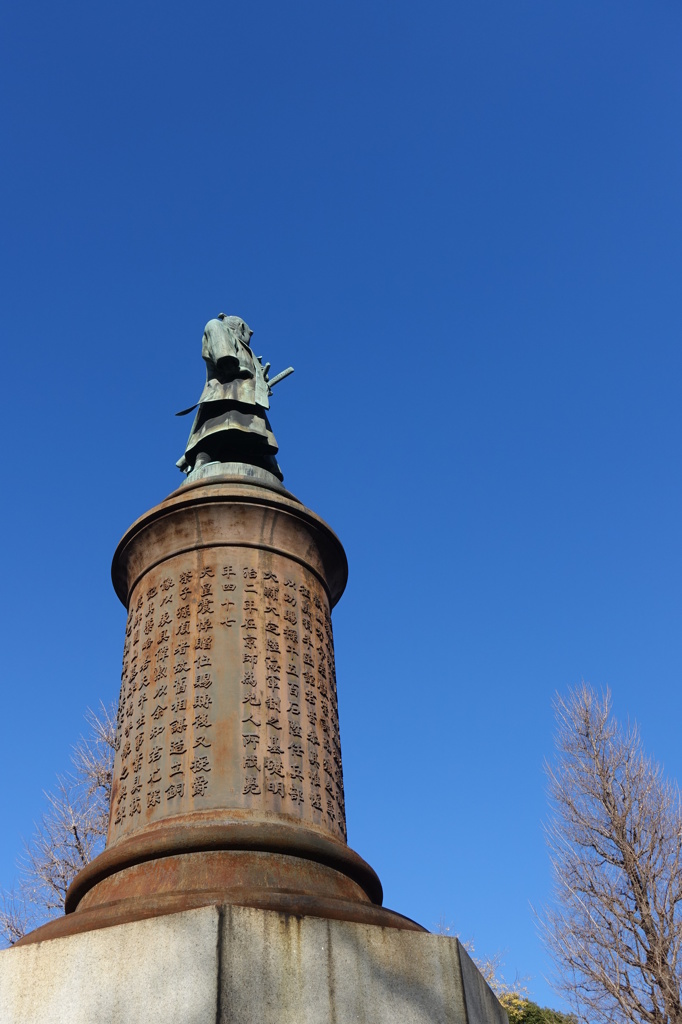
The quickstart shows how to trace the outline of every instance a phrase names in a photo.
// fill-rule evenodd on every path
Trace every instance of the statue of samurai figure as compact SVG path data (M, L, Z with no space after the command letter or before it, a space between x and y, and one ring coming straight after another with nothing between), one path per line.
M220 313L218 318L210 320L205 327L202 342L202 354L207 370L207 380L197 404L176 415L185 415L196 408L197 411L184 454L176 465L187 474L209 462L242 463L261 468L273 474L281 481L283 477L275 457L278 446L266 415L272 386L294 370L290 367L269 381L268 374L270 364L262 365L261 357L254 356L249 343L253 332L241 318Z

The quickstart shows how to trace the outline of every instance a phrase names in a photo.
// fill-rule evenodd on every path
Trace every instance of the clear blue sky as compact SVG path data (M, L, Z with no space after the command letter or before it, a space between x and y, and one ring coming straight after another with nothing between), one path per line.
M543 758L552 752L552 694L582 679L612 688L618 713L638 719L648 747L681 779L680 718L680 433L682 8L676 3L498 0L381 2L49 4L28 0L5 9L0 34L2 209L4 499L0 511L3 559L0 885L11 884L15 855L81 728L85 708L117 695L125 614L109 584L110 555L131 521L175 488L188 424L172 414L196 400L203 380L202 325L221 310L244 317L273 372L293 363L297 373L277 388L271 410L287 487L326 518L347 546L351 580L335 616L349 841L381 874L388 905L433 928L442 917L484 952L506 949L506 974L529 974L536 999L560 1005L541 977L547 966L530 912L548 893Z

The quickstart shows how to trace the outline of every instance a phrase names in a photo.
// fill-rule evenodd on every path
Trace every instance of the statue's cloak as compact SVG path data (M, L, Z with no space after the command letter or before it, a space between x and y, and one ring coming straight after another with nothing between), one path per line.
M217 318L207 322L202 341L202 354L207 370L207 380L199 399L198 408L183 457L178 462L178 466L185 471L192 467L198 451L208 452L212 461L252 461L256 456L258 463L264 457L273 462L278 446L265 412L269 407L269 390L264 368L249 346L237 332L229 321ZM243 325L249 336L250 332L247 326Z
M199 400L200 404L207 401L226 400L237 401L245 405L256 405L264 409L269 409L268 387L260 361L255 358L249 345L236 334L224 320L212 319L205 327L202 342L202 355L207 367L207 380Z

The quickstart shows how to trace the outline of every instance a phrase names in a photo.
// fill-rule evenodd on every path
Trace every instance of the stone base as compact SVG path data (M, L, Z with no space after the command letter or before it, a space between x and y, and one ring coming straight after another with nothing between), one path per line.
M0 1021L4 1024L144 1024L156 1021L171 1024L506 1024L506 1014L457 939L350 922L289 915L236 906L211 906L15 948L0 953Z

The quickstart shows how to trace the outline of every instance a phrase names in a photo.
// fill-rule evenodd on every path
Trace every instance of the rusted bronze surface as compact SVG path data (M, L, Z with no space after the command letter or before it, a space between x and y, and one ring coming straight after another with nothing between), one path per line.
M326 524L286 491L229 478L216 478L187 484L134 523L117 548L111 571L116 592L128 610L107 849L78 875L67 894L65 918L40 928L23 941L32 941L209 904L228 903L414 929L420 926L381 907L382 887L372 868L347 846L331 613L347 582L347 562L341 543Z
M120 748L116 756L108 846L155 822L180 815L210 812L249 811L248 820L278 821L292 819L336 838L345 837L345 817L330 610L345 586L347 566L340 542L323 522L294 500L252 486L214 484L178 492L132 527L117 549L113 572L118 592L129 607L119 719Z
M66 900L66 913L73 911L80 905L88 907L111 899L110 892L121 885L118 875L125 875L132 894L164 889L167 885L161 875L154 881L160 858L184 857L186 862L182 869L187 889L193 884L193 871L201 870L198 856L221 854L213 862L213 872L222 872L228 888L234 887L231 877L256 861L243 859L259 855L257 871L270 880L284 871L288 880L286 888L311 892L316 888L312 875L319 876L321 865L325 868L325 890L328 895L355 899L380 905L382 901L381 883L372 868L344 843L296 825L244 821L220 824L199 821L197 815L189 815L173 822L161 822L109 848L81 871L70 888ZM248 884L253 889L259 881L253 873ZM145 866L153 862L154 867L148 870ZM215 887L215 879L209 888Z

